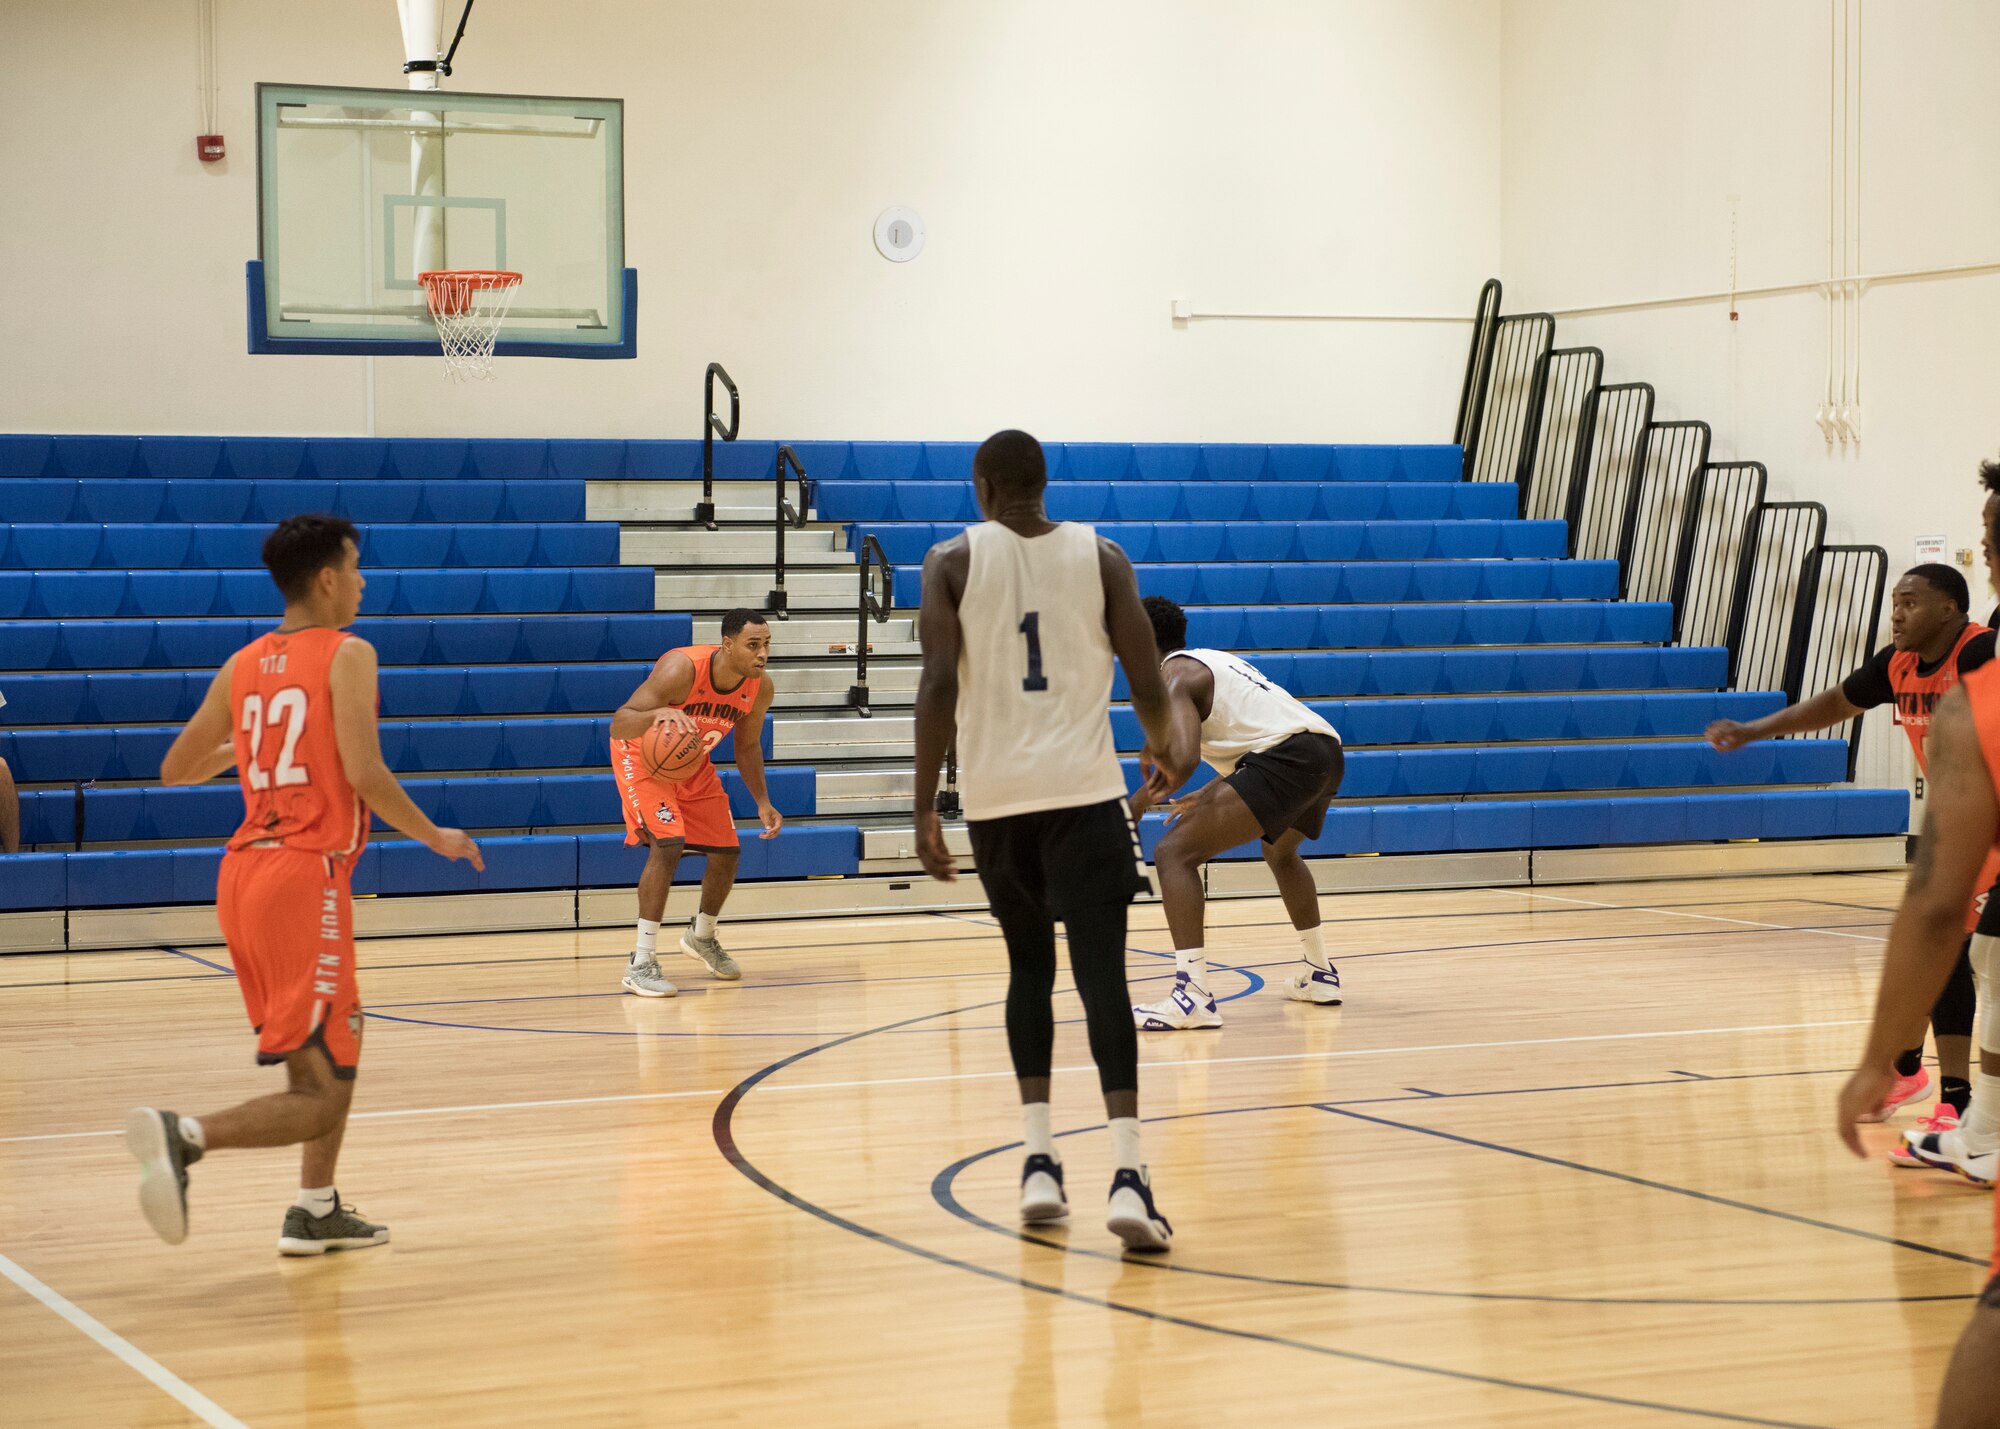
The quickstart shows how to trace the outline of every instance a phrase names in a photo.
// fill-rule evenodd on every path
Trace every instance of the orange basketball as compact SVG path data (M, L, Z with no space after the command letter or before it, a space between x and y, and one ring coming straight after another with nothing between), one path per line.
M642 763L650 776L669 783L684 782L696 772L706 757L703 738L698 731L688 732L676 731L657 724L649 727L640 740Z

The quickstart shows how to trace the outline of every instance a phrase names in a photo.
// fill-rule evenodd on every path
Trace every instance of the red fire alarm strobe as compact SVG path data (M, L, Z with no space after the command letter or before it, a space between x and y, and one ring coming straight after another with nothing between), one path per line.
M203 162L214 162L222 160L225 156L225 147L224 136L217 134L197 136L197 151L199 159Z

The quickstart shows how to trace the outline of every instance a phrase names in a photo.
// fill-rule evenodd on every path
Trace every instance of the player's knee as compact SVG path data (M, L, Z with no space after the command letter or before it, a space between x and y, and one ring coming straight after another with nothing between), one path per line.
M740 849L727 849L708 852L706 856L711 860L729 866L734 866L740 857Z
M1203 860L1196 840L1185 821L1167 831L1155 849L1154 862L1157 867L1168 867L1184 871L1198 866Z
M681 856L684 848L684 840L678 839L667 840L653 839L650 844L648 861L657 862L677 861Z

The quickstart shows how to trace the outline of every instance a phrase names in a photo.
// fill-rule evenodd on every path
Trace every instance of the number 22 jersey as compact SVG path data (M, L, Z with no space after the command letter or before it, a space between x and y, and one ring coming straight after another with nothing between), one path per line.
M233 741L247 815L227 846L232 850L270 846L337 856L357 855L367 840L368 810L349 782L339 756L330 691L330 664L341 643L353 637L341 631L315 627L267 634L237 652L230 682Z
M1095 531L1091 526L1065 522L1038 537L1023 537L995 521L968 527L969 572L958 610L962 635L956 720L961 795L967 819L986 820L1125 798L1125 781L1116 755L1108 716L1114 658L1105 622L1106 606Z

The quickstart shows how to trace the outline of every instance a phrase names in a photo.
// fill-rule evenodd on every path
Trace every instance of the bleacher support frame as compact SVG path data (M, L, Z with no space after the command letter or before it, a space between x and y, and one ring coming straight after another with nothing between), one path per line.
M1466 480L1518 480L1523 515L1565 514L1571 557L1618 561L1622 600L1669 600L1674 608L1675 644L1727 646L1730 689L1782 689L1792 702L1827 686L1864 661L1874 647L1886 579L1887 554L1880 546L1824 544L1828 513L1818 502L1767 502L1768 473L1760 462L1710 462L1711 430L1700 420L1655 421L1655 389L1643 382L1603 385L1603 354L1597 348L1554 348L1554 321L1548 314L1504 315L1500 280L1490 278L1479 291L1455 431L1465 450ZM1849 780L1858 760L1861 717L1847 727Z

